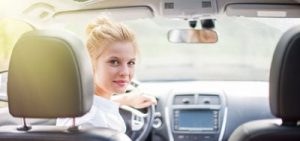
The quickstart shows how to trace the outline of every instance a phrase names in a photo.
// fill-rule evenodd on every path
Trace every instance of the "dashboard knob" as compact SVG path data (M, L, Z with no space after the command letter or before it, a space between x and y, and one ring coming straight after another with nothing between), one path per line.
M182 103L187 104L191 103L190 102L190 99L186 98L183 98L182 101Z
M212 101L208 98L205 98L203 101L204 104L210 104L211 102Z
M162 126L162 122L161 118L157 117L155 117L153 122L153 126L152 124L153 128L157 128L156 129L161 127Z

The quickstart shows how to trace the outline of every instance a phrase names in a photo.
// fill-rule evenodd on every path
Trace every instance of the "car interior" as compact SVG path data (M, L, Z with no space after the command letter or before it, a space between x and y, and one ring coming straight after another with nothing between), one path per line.
M23 119L23 125L15 125L1 126L0 130L1 132L0 140L13 140L17 141L30 140L34 141L47 140L51 141L56 140L70 140L74 141L79 140L130 140L128 136L105 128L80 128L75 125L75 117L82 116L90 110L92 104L93 92L93 82L92 67L87 52L82 51L83 44L79 38L67 32L48 30L35 30L22 35L16 44L11 57L9 68L7 89L9 109L10 114L15 117L19 117ZM27 124L26 118L56 118L58 117L70 117L74 119L74 123L71 127L45 125L33 126Z
M298 98L298 85L300 81L300 66L298 65L300 49L300 1L295 0L138 0L12 0L2 0L0 4L0 141L21 141L26 140L41 141L85 140L110 141L128 140L139 141L284 141L300 141L300 131L299 124L300 114ZM136 69L135 77L126 93L137 92L155 97L159 103L146 108L138 109L122 105L119 110L126 124L126 133L121 133L111 129L99 127L77 127L75 117L80 117L87 113L91 108L94 91L92 68L85 45L86 34L85 29L87 23L100 16L104 16L126 25L135 32L140 52ZM73 125L69 127L56 126L56 118L62 117L73 118Z
M269 87L269 99L270 107L272 114L278 119L266 119L253 121L243 124L236 129L229 139L231 141L245 141L270 140L274 141L285 140L294 141L299 140L299 133L300 131L298 125L298 111L296 108L298 103L297 100L297 83L299 83L299 67L295 64L297 64L299 48L299 36L300 32L299 27L294 27L286 32L281 38L275 50L272 62L270 74Z

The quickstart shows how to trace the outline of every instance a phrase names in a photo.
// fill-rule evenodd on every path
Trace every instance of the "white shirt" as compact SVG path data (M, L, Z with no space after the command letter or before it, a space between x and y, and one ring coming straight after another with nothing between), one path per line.
M125 133L126 129L126 126L124 121L119 112L119 104L116 103L110 100L103 98L99 96L94 96L94 101L93 105L91 109L88 113L81 117L76 118L76 125L79 126L90 126L101 127L105 127L116 130L120 132ZM71 126L72 124L72 118L61 118L57 119L56 124L58 126Z

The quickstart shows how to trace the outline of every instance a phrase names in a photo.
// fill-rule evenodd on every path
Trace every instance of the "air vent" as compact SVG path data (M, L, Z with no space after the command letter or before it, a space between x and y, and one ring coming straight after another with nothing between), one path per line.
M222 104L220 102L220 97L217 95L204 95L200 94L198 97L197 104L202 105L218 105Z
M195 95L176 95L173 102L175 105L185 105L194 104L195 102Z

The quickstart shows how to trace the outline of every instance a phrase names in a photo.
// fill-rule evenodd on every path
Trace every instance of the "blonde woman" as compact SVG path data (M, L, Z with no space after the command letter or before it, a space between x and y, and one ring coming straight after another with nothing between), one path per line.
M131 81L134 74L137 57L138 49L135 36L125 25L114 22L104 17L100 17L88 24L86 31L88 36L87 41L87 48L90 55L93 67L94 75L95 93L93 105L89 113L88 113L82 117L76 119L76 125L84 125L102 127L107 127L125 133L126 129L125 123L120 115L119 110L119 105L125 105L137 108L144 108L156 103L155 98L147 96L135 94L123 94ZM72 119L57 119L57 125L72 125ZM119 94L114 97L113 94Z

